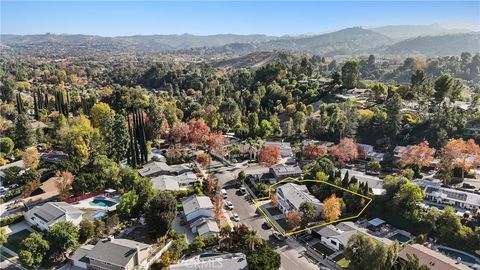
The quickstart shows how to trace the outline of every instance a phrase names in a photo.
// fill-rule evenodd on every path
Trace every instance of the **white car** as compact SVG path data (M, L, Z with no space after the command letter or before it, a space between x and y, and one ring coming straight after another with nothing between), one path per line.
M232 210L234 209L233 203L229 201L227 201L226 204L227 209Z
M235 213L234 213L232 217L232 220L236 222L239 222L240 220L239 216Z
M243 187L240 188L240 193L244 195L245 194L247 193L246 189Z

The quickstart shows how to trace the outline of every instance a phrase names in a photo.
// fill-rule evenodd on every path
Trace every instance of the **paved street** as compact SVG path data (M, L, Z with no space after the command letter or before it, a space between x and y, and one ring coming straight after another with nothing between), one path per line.
M230 217L234 213L239 214L241 224L245 224L254 230L274 248L281 256L281 270L318 270L320 267L308 261L303 255L304 247L297 242L292 236L282 243L275 239L272 235L272 229L265 229L262 225L265 221L265 219L252 203L246 199L246 196L239 193L237 188L232 185L237 177L238 173L243 169L247 174L256 173L267 172L268 168L263 167L256 164L250 164L249 168L244 165L238 165L235 167L227 167L217 161L212 161L211 168L211 172L215 174L219 181L219 185L227 190L228 198L225 200L233 202L234 207L233 211L229 211Z

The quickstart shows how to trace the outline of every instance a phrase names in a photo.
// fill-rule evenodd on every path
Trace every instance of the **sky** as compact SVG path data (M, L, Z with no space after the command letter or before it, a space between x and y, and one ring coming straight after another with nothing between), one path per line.
M387 1L310 1L306 2L272 1L213 1L209 2L199 1L177 1L173 2L161 1L55 1L16 1L0 0L0 30L2 34L43 34L48 32L58 34L89 34L105 36L143 35L158 34L180 34L187 33L199 35L224 34L228 33L241 34L295 35L327 32L347 27L360 26L366 27L388 25L447 23L463 23L480 25L480 1L461 2L457 1Z

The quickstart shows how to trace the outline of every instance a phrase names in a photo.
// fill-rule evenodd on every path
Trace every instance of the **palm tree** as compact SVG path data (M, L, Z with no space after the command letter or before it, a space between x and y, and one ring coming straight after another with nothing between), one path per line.
M229 225L225 225L227 226L222 227L220 231L220 240L219 242L220 246L224 246L228 251L231 247L232 245L232 229Z
M255 246L263 243L263 239L259 238L256 231L254 230L250 230L245 236L245 244L253 251L255 250Z

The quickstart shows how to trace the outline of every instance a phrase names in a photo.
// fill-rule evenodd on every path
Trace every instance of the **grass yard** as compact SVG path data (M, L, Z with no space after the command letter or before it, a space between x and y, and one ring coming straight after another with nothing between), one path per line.
M283 214L283 212L281 212L278 208L274 207L270 207L272 208L266 208L267 212L271 215L273 216Z
M340 267L345 268L347 268L348 267L350 262L347 259L343 258L341 260L337 261L337 263Z
M8 236L7 243L5 243L5 247L17 253L20 250L21 246L21 242L26 238L32 233L28 230L24 229L24 230L18 232L10 235Z
M319 252L327 256L329 256L335 252L323 244L319 242L312 246L314 248Z

